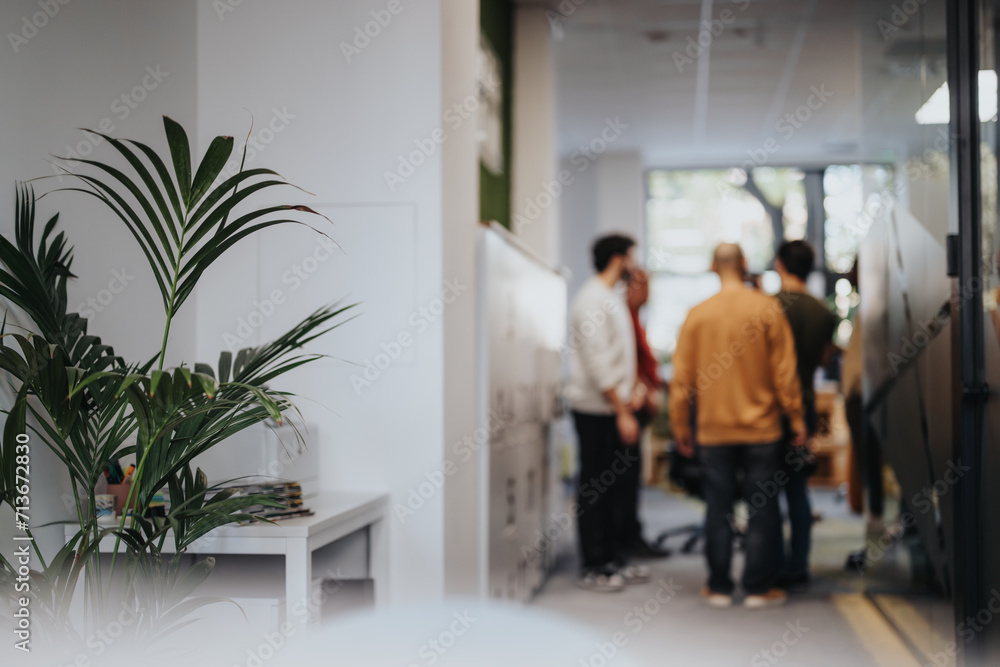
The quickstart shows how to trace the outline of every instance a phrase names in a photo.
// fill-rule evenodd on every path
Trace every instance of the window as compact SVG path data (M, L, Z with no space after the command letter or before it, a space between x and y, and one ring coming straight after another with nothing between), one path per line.
M826 268L830 273L845 274L851 269L861 244L871 224L871 210L880 200L880 195L891 183L891 170L882 166L836 165L827 168L823 179L825 223L824 238Z
M652 275L647 329L650 345L661 355L672 355L680 327L690 308L718 291L718 278L709 272L712 252L719 242L739 242L746 255L750 272L760 274L770 269L773 262L776 232L786 239L802 239L806 233L807 209L802 170L764 167L749 173L739 169L671 171L655 170L648 173L648 200L647 204L648 248L647 264Z

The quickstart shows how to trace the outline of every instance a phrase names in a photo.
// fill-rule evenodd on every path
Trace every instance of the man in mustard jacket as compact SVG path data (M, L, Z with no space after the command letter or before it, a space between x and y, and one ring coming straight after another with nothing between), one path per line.
M757 609L785 603L786 593L774 587L782 559L775 549L780 542L781 520L777 494L789 477L781 468L782 444L782 415L788 416L797 446L804 446L806 438L793 337L780 301L745 286L746 263L739 245L725 243L716 248L711 268L721 279L720 292L691 310L682 328L673 360L674 370L670 403L674 432L681 453L692 457L696 439L705 474L703 491L707 502L705 529L709 580L701 594L711 606L730 607L735 586L731 576L733 531L730 519L735 500L742 496L748 502L750 516L746 537L746 563L742 578L745 608ZM742 494L737 485L742 477ZM692 433L692 413L696 422Z

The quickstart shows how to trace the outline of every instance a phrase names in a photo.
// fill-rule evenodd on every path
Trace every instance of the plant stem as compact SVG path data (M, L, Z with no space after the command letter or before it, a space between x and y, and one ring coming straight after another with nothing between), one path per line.
M133 476L131 485L127 495L122 517L120 528L124 531L129 506L133 504L133 498L137 496L137 490L141 482L141 478L146 460L152 448L152 442L145 449ZM121 536L119 533L116 537L115 546L112 554L108 577L107 596L108 603L110 603L110 594L113 574L115 567L121 541ZM133 509L132 521L131 528L134 528L136 522L135 509Z
M180 238L178 244L178 251L174 267L174 273L171 285L171 292L168 303L165 326L158 366L158 370L162 371L163 368L169 333L171 326L172 318L175 313L175 303L177 286L183 254L182 250L188 225L188 215L185 215L181 228Z
M98 623L98 619L102 617L101 609L108 607L102 598L101 592L103 585L100 580L101 570L99 546L88 562L84 564L85 600L84 608L85 614L83 627L85 632L95 629ZM80 542L77 546L77 557L80 549L86 538L88 521L84 514L80 498L80 494L76 492L76 480L70 480L74 487L81 535ZM88 512L96 512L96 499L91 486ZM68 608L63 612L68 616ZM96 531L96 519L93 525ZM98 538L98 534L91 539Z
M84 610L85 614L84 621L84 627L86 630L88 615L91 611L90 607L96 604L90 593L93 589L92 583L95 576L93 569L93 565L95 561L92 560L90 565L85 565L84 588ZM77 485L77 481L71 472L70 481L72 486L78 521L81 539L86 535L86 523L80 497L80 491ZM64 612L57 607L54 611L57 624ZM97 561L98 570L99 572L99 561Z
M158 370L162 371L163 367L172 317L174 290L175 286L172 286L171 301L167 314L164 332L162 341L161 350L159 355Z

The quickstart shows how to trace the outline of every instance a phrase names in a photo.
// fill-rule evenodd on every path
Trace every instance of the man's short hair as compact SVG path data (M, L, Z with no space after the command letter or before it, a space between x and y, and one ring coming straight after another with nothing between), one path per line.
M811 246L806 241L796 240L783 242L777 252L777 256L788 273L797 277L805 282L814 267L815 254Z
M611 262L614 257L619 255L623 256L627 254L630 249L636 245L635 241L631 238L625 235L619 234L610 234L597 239L593 245L592 249L593 263L595 268L598 273L603 272Z

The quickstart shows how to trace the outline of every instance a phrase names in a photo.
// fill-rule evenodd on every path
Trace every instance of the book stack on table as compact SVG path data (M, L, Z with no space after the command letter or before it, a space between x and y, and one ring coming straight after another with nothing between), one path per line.
M243 512L272 521L314 515L313 511L304 505L302 489L298 482L282 482L280 483L251 483L231 486L239 490L239 495L268 495L282 506L276 507L262 504L249 507Z

